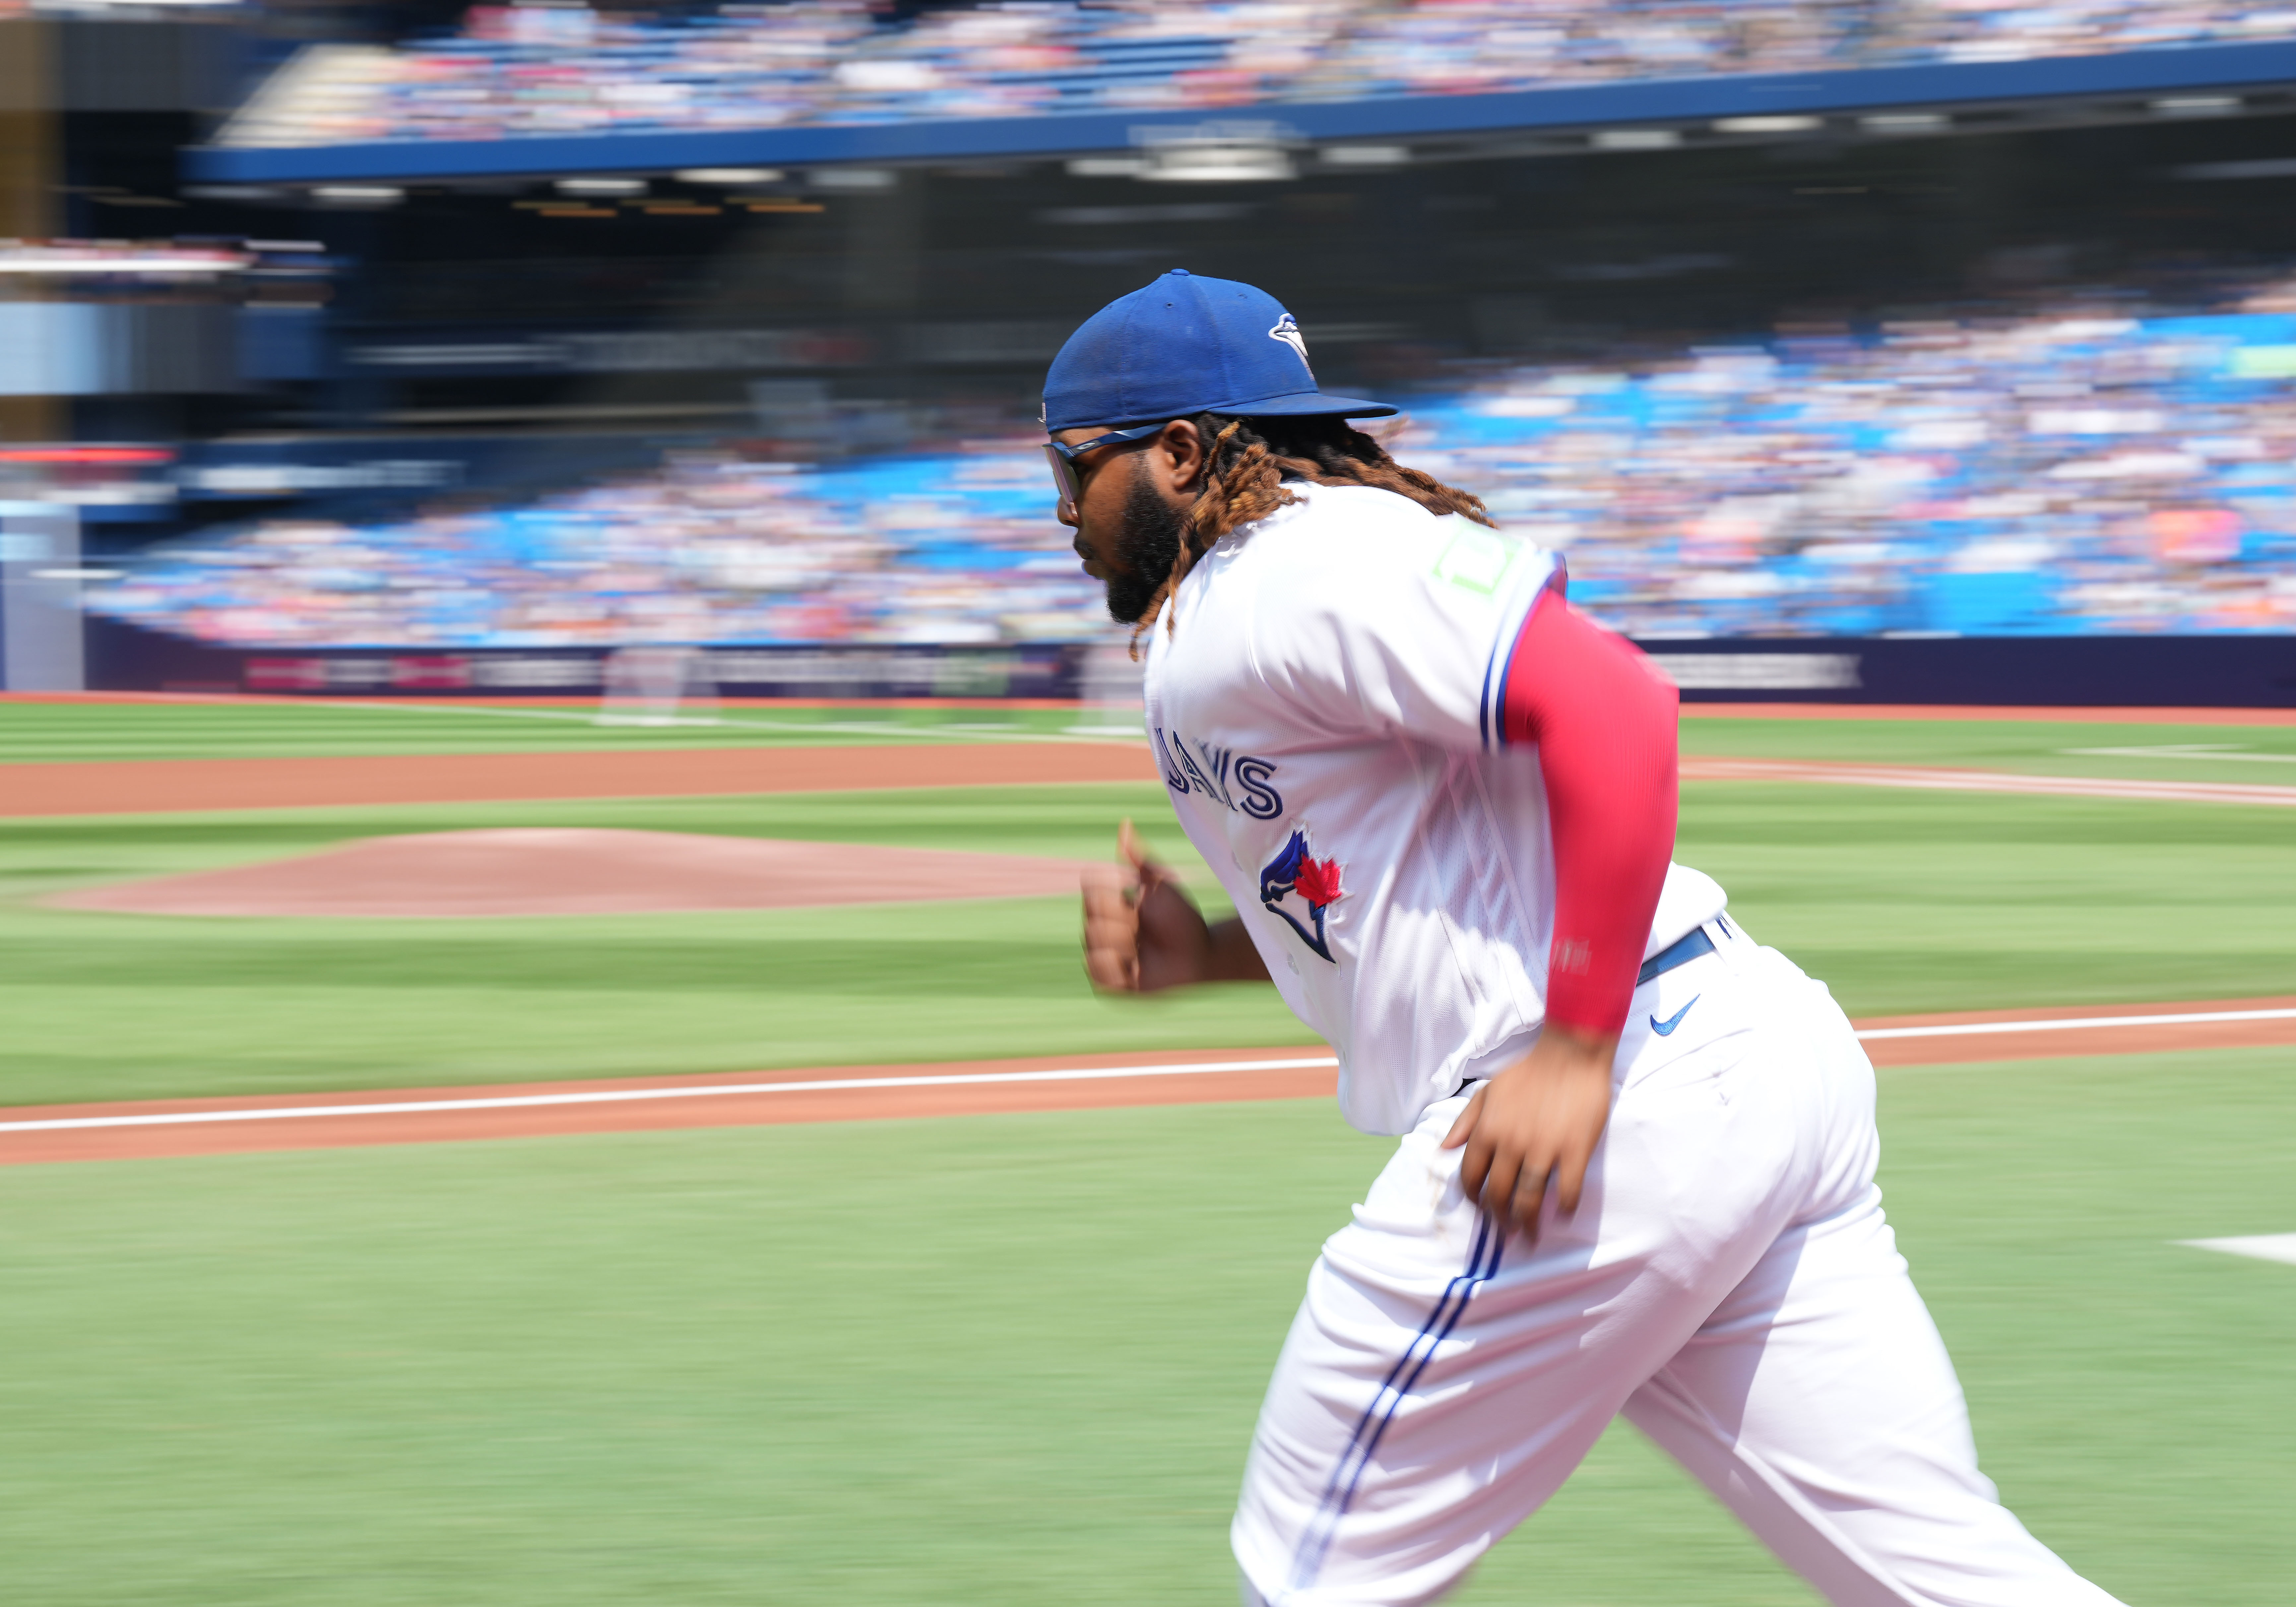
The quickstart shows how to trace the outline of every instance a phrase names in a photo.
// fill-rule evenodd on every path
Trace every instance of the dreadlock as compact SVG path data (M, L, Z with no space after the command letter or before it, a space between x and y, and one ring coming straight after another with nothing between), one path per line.
M1326 415L1238 417L1204 412L1191 421L1208 445L1199 498L1183 518L1182 535L1169 574L1152 594L1132 637L1132 656L1138 657L1138 643L1204 552L1226 535L1300 499L1283 482L1295 480L1324 485L1371 487L1399 494L1438 516L1456 513L1488 527L1494 523L1480 497L1442 483L1423 471L1397 463L1373 438L1350 427L1344 418Z

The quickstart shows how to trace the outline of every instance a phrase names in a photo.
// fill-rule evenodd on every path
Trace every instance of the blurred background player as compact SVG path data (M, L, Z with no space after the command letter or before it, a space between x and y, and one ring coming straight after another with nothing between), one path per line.
M1475 497L1399 464L1346 421L1393 410L1319 390L1292 316L1252 286L1173 271L1087 319L1052 365L1045 396L1060 515L1115 616L1145 641L1148 728L1182 825L1242 913L1212 926L1125 830L1128 869L1086 885L1086 971L1100 988L1143 993L1202 980L1266 979L1340 1054L1340 1104L1354 1126L1404 1140L1348 1226L1324 1246L1265 1403L1232 1536L1250 1603L1387 1607L1433 1600L1560 1487L1617 1413L1642 1426L1828 1598L1849 1607L2103 1607L2111 1601L2025 1531L1980 1472L1958 1382L1880 1209L1872 1067L1825 988L1733 925L1716 882L1670 860L1676 818L1675 693L1623 644L1572 611L1554 556L1496 531Z

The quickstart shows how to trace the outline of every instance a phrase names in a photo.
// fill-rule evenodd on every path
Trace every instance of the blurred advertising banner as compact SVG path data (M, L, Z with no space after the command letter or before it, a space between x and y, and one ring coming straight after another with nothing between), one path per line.
M314 653L246 652L206 648L148 635L142 658L112 625L102 640L108 676L139 679L152 689L188 688L276 694L557 697L602 697L619 684L626 648L429 653L347 651ZM1084 655L1069 644L990 649L913 647L687 649L689 681L715 693L738 696L834 699L991 698L1067 699L1078 694Z
M1680 688L1684 701L2096 707L2296 707L2296 636L2160 636L2142 637L1747 638L1646 643L1653 665ZM103 690L327 696L607 699L630 668L616 661L633 647L422 651L381 647L292 651L225 648L94 615L87 620L89 684ZM681 684L694 696L839 700L968 698L1076 701L1096 711L1111 730L1138 731L1138 676L1120 642L995 644L821 644L703 646L653 644L679 653Z

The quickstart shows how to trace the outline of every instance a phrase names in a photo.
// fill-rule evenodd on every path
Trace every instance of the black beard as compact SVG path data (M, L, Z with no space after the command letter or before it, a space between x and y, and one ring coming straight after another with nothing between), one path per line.
M1146 475L1136 470L1128 493L1108 570L1107 596L1110 615L1119 624L1137 624L1176 566L1185 535L1185 519L1156 492Z

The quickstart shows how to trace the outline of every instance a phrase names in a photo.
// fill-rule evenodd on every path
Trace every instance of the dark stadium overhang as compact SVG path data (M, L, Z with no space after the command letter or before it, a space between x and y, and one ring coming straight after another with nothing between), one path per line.
M1046 115L1020 118L464 141L397 141L324 146L192 148L184 153L184 178L197 184L281 185L365 180L431 181L746 166L812 168L854 164L922 165L1114 152L1190 135L1300 145L1369 139L1457 141L1482 136L1698 124L1742 118L1851 116L1889 111L2079 108L2083 119L2177 114L2149 101L2198 91L2267 93L2296 86L2296 41L2169 47L2142 52L1994 62L1937 63L1819 72L1634 80L1496 94L1314 102L1271 102L1171 111Z

